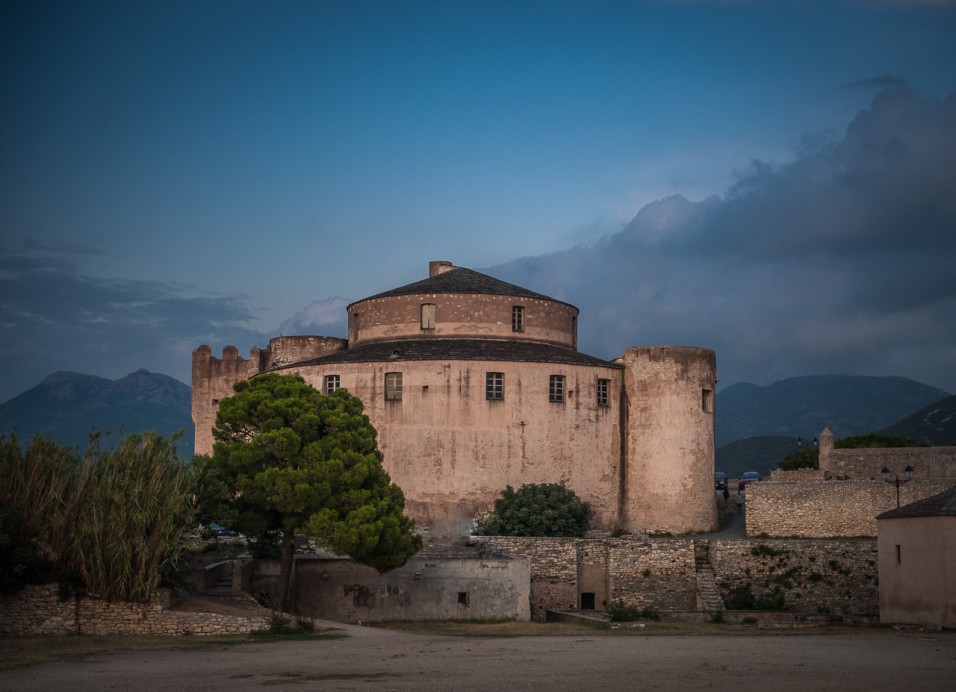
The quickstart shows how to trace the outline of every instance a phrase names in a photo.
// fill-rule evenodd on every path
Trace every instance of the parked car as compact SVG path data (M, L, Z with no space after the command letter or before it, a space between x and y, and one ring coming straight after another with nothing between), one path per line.
M715 490L723 490L727 488L727 477L726 473L720 472L715 472Z
M215 522L210 522L209 528L216 537L231 538L239 537L239 533L231 529L226 528Z
M738 485L739 489L743 489L749 484L754 482L761 481L762 479L761 475L755 471L745 472L745 473L741 475Z

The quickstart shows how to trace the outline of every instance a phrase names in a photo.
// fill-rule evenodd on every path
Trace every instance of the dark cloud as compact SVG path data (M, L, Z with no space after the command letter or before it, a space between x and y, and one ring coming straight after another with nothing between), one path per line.
M0 402L32 387L53 370L69 370L115 378L144 367L190 382L191 351L205 341L215 349L227 344L263 343L267 338L246 326L253 316L241 297L189 296L180 287L154 281L129 281L102 279L87 276L67 261L57 258L8 253L0 255L0 328L8 364L0 389Z
M803 147L793 162L781 166L756 162L724 196L695 202L676 196L646 205L622 231L590 247L515 261L489 270L492 274L572 302L581 308L581 348L611 358L630 345L687 344L715 348L723 382L746 381L765 383L792 375L832 373L904 375L951 391L956 390L956 273L956 93L943 101L923 97L907 87L895 86L877 93L868 109L858 114L839 141L816 141Z
M905 78L899 75L887 74L877 76L853 81L840 86L840 90L868 89L882 89L896 87L908 87L909 83Z

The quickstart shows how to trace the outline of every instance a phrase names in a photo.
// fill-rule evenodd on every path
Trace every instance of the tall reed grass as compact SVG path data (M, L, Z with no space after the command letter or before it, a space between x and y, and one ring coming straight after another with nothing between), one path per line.
M0 439L0 502L15 507L44 558L53 564L60 582L78 579L85 591L110 600L148 601L153 597L165 572L172 569L179 555L182 534L192 526L194 517L195 472L192 464L179 459L173 442L151 433L125 436L114 449L102 449L96 435L92 435L85 454L43 438L35 438L23 452L15 437Z

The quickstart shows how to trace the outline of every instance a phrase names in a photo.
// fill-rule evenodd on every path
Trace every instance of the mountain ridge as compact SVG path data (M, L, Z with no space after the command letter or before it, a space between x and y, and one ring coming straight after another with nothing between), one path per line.
M27 442L36 435L49 436L66 445L84 448L91 432L98 429L101 433L101 441L107 446L124 434L139 433L152 430L168 438L182 431L176 445L182 456L189 458L193 456L194 429L191 417L191 390L189 386L167 375L141 369L115 380L69 371L57 371L47 376L36 386L0 405L0 434L9 435L15 431L21 442Z
M922 408L950 395L945 390L897 376L811 375L790 378L765 386L743 383L732 384L718 392L715 425L716 445L721 447L740 439L762 436L776 436L812 439L825 427L829 427L836 437L870 433L883 429Z

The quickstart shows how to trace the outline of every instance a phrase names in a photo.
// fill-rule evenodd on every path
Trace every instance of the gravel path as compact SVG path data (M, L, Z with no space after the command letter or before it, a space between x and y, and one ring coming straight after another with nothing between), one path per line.
M332 623L316 623L346 630L349 638L209 648L186 651L149 651L100 654L79 660L50 663L0 672L0 690L192 690L249 690L264 687L279 690L453 690L457 692L488 690L657 690L711 689L796 691L818 690L950 690L956 682L956 633L900 631L889 629L854 631L844 634L753 636L596 636L485 638L427 635Z

